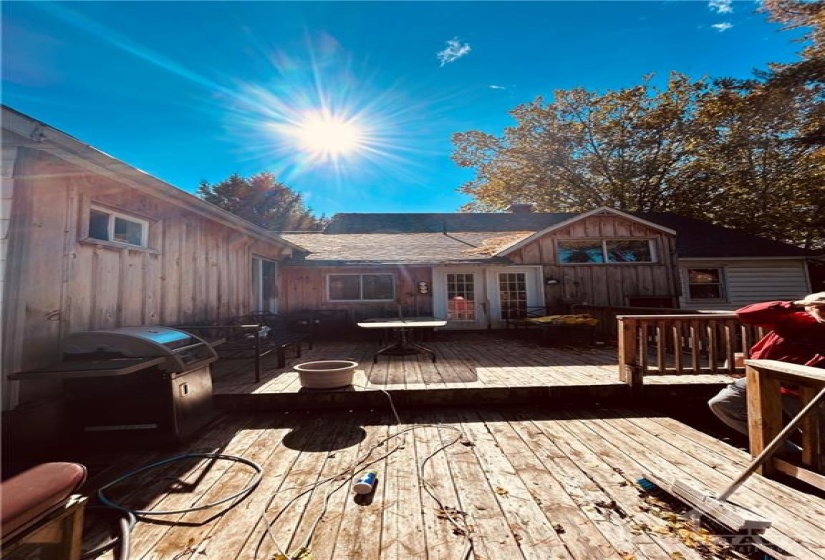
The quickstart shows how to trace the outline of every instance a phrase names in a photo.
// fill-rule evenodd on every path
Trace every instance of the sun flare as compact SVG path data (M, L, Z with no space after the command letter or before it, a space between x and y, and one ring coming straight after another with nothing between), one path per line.
M361 129L355 122L322 113L313 113L308 115L297 125L295 133L302 150L316 156L335 158L349 154L358 150L363 144L363 133Z

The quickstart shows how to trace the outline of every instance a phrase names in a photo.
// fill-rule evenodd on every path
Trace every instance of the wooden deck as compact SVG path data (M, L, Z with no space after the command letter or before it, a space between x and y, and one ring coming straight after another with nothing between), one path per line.
M219 362L214 366L215 400L218 407L229 410L296 409L327 407L377 407L387 400L381 391L389 391L402 406L416 406L524 403L576 399L586 402L626 401L632 397L628 385L619 380L617 352L616 347L549 347L516 338L506 332L485 333L438 333L436 340L426 344L436 352L437 360L434 364L424 355L380 357L375 364L372 357L380 345L377 341L333 342L317 342L312 350L305 350L300 358L290 358L285 369L275 369L275 359L265 361L265 372L260 383L255 383L251 360L228 360ZM350 359L359 363L353 386L338 390L314 390L301 388L297 373L290 369L296 363L326 359ZM670 395L710 395L730 379L727 375L664 375L647 377L642 391L637 391L634 397L653 398Z
M628 408L498 407L491 408L399 409L397 418L388 404L372 411L292 411L227 414L186 446L162 453L123 452L112 456L115 463L97 474L90 486L175 454L214 452L242 457L263 467L261 484L240 503L184 513L143 517L132 530L130 559L214 559L279 560L307 545L314 560L351 559L493 560L498 559L658 559L765 558L733 554L724 544L687 524L674 508L640 491L635 482L644 471L683 479L699 488L721 489L745 467L748 454L670 418ZM113 487L108 495L126 507L156 511L180 510L218 501L243 488L254 472L242 463L193 459L171 463ZM799 559L825 559L825 499L754 475L732 498L775 522L764 538ZM374 494L359 497L351 491L352 478L370 467L380 473Z
M558 348L541 346L493 332L476 335L440 334L430 345L439 357L435 364L423 356L371 359L379 342L322 342L283 369L268 367L261 383L255 383L251 361L225 361L214 368L215 401L225 412L187 443L164 449L136 448L124 440L120 449L94 449L85 457L55 457L51 460L78 460L88 465L92 475L83 492L93 496L98 487L144 466L162 462L163 466L126 479L107 491L108 498L130 509L155 512L140 516L131 533L131 560L342 560L545 560L549 559L688 560L723 558L825 560L825 496L815 490L753 476L731 498L775 523L760 542L738 541L752 548L733 550L726 540L688 522L685 506L662 493L643 493L635 481L647 472L713 491L726 487L749 463L748 453L698 429L695 416L710 414L702 403L678 412L677 403L717 390L726 376L650 376L636 392L619 381L615 348ZM329 391L301 389L293 364L322 359L353 359L361 364L354 387ZM260 484L245 498L208 507L243 490L255 473L248 464L196 455L224 454L256 463L263 470ZM85 541L87 551L105 539L101 510L89 509ZM351 491L353 480L370 467L379 472L374 493L360 497ZM97 556L106 560L116 558L112 551ZM297 555L305 545L311 554Z

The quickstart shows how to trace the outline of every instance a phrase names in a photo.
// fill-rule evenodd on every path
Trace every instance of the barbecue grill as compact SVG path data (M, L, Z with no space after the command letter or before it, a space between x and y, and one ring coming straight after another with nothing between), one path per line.
M71 435L82 436L84 440L131 441L145 439L154 442L183 439L212 418L212 388L210 364L218 358L214 349L202 339L190 333L166 327L144 326L72 333L66 336L62 349L63 361L46 367L14 374L10 378L20 380L62 380L66 414L66 425Z

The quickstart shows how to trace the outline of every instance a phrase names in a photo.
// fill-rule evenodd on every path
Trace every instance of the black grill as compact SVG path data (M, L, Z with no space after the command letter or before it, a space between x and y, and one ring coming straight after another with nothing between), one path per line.
M66 420L65 425L71 436L80 436L85 441L129 442L144 441L161 443L183 439L208 422L213 416L212 400L211 363L217 359L214 349L206 342L192 334L168 327L148 326L70 333L63 343L63 361L46 367L15 374L10 378L20 380L63 380Z

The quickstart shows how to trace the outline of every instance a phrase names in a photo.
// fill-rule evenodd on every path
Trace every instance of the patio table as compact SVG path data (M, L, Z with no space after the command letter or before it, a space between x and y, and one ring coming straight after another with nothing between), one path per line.
M382 329L389 330L394 337L393 342L377 351L374 355L373 362L377 362L380 355L390 356L397 355L428 354L434 363L436 362L436 355L431 349L412 340L409 335L415 329L443 327L448 321L429 317L413 317L415 318L395 319L379 318L366 320L357 323L358 327L369 329Z

